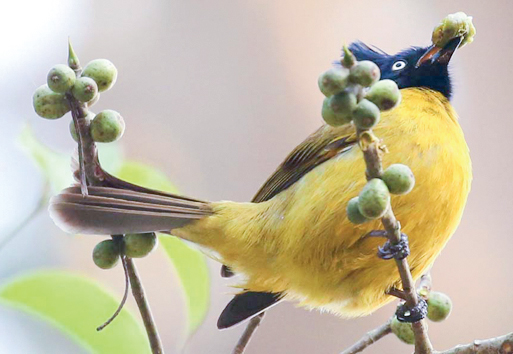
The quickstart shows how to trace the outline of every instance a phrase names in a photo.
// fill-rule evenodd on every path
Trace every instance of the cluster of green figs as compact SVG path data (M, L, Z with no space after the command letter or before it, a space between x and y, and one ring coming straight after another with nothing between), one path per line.
M322 115L325 122L332 126L339 126L352 123L360 133L371 129L379 122L380 112L391 110L399 104L401 95L396 83L388 79L380 80L380 68L371 61L357 61L348 49L344 47L344 55L339 66L334 67L320 75L318 82L320 90L326 97L323 102ZM402 195L409 193L415 185L414 175L408 166L401 164L393 164L386 169L380 178L374 178L369 181L358 196L350 200L347 206L347 216L352 223L359 224L382 217L390 206L390 193Z
M117 69L108 59L95 59L88 63L82 72L77 72L67 65L59 64L51 68L47 76L47 83L37 88L33 96L33 107L39 116L48 119L57 119L62 117L72 109L74 103L83 106L90 135L95 142L106 143L118 140L123 134L125 127L124 120L118 112L108 109L95 114L87 110L99 100L100 93L108 90L115 84L117 77ZM73 138L78 142L78 136L72 119L70 126L70 132Z
M81 70L76 57L71 47L68 65L58 64L51 68L47 76L47 83L36 89L33 96L33 106L36 113L41 117L48 119L59 119L75 108L79 107L82 117L86 131L95 142L104 143L114 142L122 136L125 128L124 120L118 112L108 109L95 114L88 109L99 100L100 92L104 92L113 87L117 78L117 70L113 63L106 59L95 59L90 62ZM154 232L143 234L130 234L102 241L96 245L93 251L93 260L96 265L103 269L113 268L119 261L122 256L133 258L145 257L157 247L158 239ZM74 124L74 120L70 122L70 133L75 141L79 142L79 135Z
M401 99L401 94L395 82L391 80L380 80L380 71L378 66L370 61L357 61L348 49L344 47L344 55L339 66L334 67L321 74L318 80L320 91L326 96L322 108L322 117L327 124L335 127L347 124L352 124L360 135L376 126L380 119L380 112L391 110L399 104ZM390 194L403 195L409 193L415 185L415 178L410 168L402 164L392 164L381 174L380 178L373 178L368 181L358 196L349 201L346 209L348 218L353 224L361 224L382 217L390 206ZM448 296L439 292L431 291L423 295L428 304L427 316L430 320L438 322L447 318L451 312L452 304ZM408 344L414 344L415 338L411 323L401 322L394 316L390 323L392 332L401 340Z

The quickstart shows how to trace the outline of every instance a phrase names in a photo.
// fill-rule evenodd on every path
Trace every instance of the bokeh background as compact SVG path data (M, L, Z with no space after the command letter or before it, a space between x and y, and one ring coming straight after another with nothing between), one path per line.
M128 127L121 143L128 158L160 167L184 193L201 199L247 201L292 148L320 125L322 96L315 80L338 56L342 44L359 39L392 53L411 45L429 45L432 28L446 15L460 10L472 15L478 32L474 43L457 52L450 66L455 86L453 101L470 148L474 169L474 180L468 204L459 229L435 264L432 272L435 288L451 295L455 310L446 322L430 325L430 335L437 350L512 331L513 256L513 198L511 140L513 125L510 91L513 23L510 19L512 1L428 1L250 1L219 0L209 1L67 1L49 0L4 2L0 6L0 197L0 237L11 232L38 202L43 180L34 165L17 147L15 140L26 121L34 127L38 138L56 150L71 152L74 144L68 133L69 117L56 121L41 120L32 110L31 99L34 89L45 82L49 67L66 61L67 39L69 35L83 64L100 57L112 60L120 71L116 86L102 96L94 111L109 108L121 111ZM246 353L337 353L388 318L395 309L391 304L365 319L344 320L314 311L310 312L288 303L272 308ZM40 213L0 251L0 284L33 269L58 267L89 275L120 295L123 287L122 267L109 271L98 270L91 262L90 254L99 237L74 237L63 233L53 225L46 212ZM175 275L163 255L157 254L137 262L168 353L175 353L183 338L184 302ZM44 322L14 310L0 307L0 353L82 353L83 349ZM183 354L229 353L243 330L242 326L220 332L216 328L217 317L231 297L233 281L219 278L219 264L209 260L212 278L210 311L204 323L183 347ZM368 349L367 353L411 353L412 349L391 336Z

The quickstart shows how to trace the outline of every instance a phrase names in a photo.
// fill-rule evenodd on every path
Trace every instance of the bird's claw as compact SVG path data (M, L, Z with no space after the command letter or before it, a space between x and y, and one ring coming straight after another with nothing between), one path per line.
M423 299L419 297L417 305L413 308L409 308L406 304L399 305L397 309L395 314L397 318L400 322L404 322L411 323L417 322L425 318L427 314L428 307L427 302Z
M380 258L387 260L394 258L398 260L401 260L407 257L410 253L410 252L407 234L401 233L401 237L399 242L394 244L387 240L384 245L379 247L377 253ZM386 231L382 231L382 233L378 234L379 229L368 234L371 236L386 236Z

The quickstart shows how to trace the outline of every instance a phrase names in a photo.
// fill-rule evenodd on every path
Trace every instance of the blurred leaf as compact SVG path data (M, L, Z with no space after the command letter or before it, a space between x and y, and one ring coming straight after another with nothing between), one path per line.
M63 189L71 185L73 182L71 167L71 154L68 154L54 151L39 141L36 137L31 127L26 125L19 137L20 146L24 152L34 160L41 171L43 175L50 184L53 193L57 193ZM111 173L116 174L122 163L122 154L119 144L115 143L109 144L98 144L99 156L102 166Z
M158 190L170 193L177 193L176 187L172 184L164 173L150 166L141 163L130 161L125 161L120 167L117 174L117 177L132 183L140 185L144 187Z
M191 248L178 238L161 235L159 240L164 249L172 261L178 275L181 280L186 297L189 318L188 329L188 335L192 334L199 326L203 321L209 308L210 286L210 280L207 263L203 254L199 251Z
M0 298L6 305L21 309L29 313L40 317L55 325L80 343L93 353L151 353L145 331L132 313L125 307L114 321L101 332L97 332L96 328L112 315L118 306L119 300L87 278L62 271L49 270L34 273L16 279L9 283L0 290Z
M45 178L49 181L52 191L56 193L67 187L73 182L70 164L70 156L67 154L56 152L47 147L37 140L31 127L27 125L23 129L19 137L20 146L24 152L34 160Z
M209 274L205 257L200 251L190 248L182 240L162 234L159 238L160 243L173 263L184 290L187 304L189 322L188 327L188 335L192 333L202 322L205 316L209 306L210 286ZM127 161L121 167L117 176L129 182L137 184L145 187L159 190L171 193L177 193L176 188L163 173L153 168L143 164Z
M113 143L101 144L102 143L97 144L99 160L101 165L103 169L112 174L117 174L119 170L123 164L123 154L121 146L117 141Z

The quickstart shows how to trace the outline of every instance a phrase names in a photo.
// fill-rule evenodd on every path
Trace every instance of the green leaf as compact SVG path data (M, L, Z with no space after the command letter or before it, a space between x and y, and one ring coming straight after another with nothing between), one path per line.
M101 144L97 144L99 160L101 165L103 169L112 174L117 174L119 170L123 164L123 153L120 145L117 141L113 143Z
M20 146L25 153L33 159L41 171L44 177L49 181L52 191L56 193L72 184L73 181L70 164L70 156L67 154L56 152L52 150L37 140L31 127L26 125L23 129L19 137Z
M120 167L117 173L117 177L127 181L144 187L158 190L170 193L177 193L177 188L172 184L164 173L150 166L140 163L132 161L125 161Z
M133 314L125 307L114 321L102 331L97 332L96 328L112 315L116 309L120 299L112 295L88 278L63 271L49 270L33 273L23 277L17 278L0 289L0 298L3 303L40 317L55 325L93 353L150 353L147 337L143 327Z
M188 327L188 335L192 334L199 326L203 322L209 307L210 285L210 280L207 263L203 254L199 251L189 247L180 239L164 235L160 235L159 240L165 251L174 264L177 274L181 280L186 299L189 320Z
M71 154L54 151L39 141L36 137L31 127L27 124L23 129L19 137L20 146L25 153L34 160L41 171L44 177L50 184L53 193L57 193L69 186L73 183L73 179L71 167ZM122 163L122 153L119 144L113 143L109 144L98 144L99 156L102 166L111 173L116 174Z
M209 274L205 256L199 251L189 247L179 239L165 235L160 235L159 240L161 245L172 262L182 285L186 300L188 312L188 335L195 331L204 319L209 306L210 286ZM129 162L125 162L121 167L118 173L118 177L130 182L149 188L155 189L171 193L177 193L176 188L162 172L141 163Z

